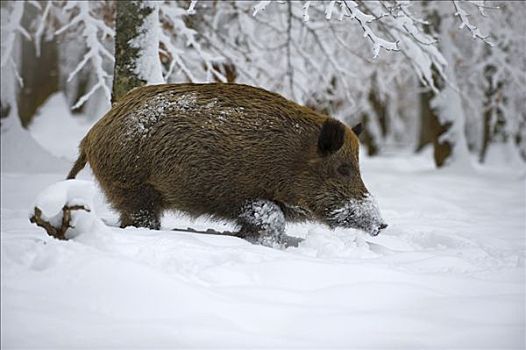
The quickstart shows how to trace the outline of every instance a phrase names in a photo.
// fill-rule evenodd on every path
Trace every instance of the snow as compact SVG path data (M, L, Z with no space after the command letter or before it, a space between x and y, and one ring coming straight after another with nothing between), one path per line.
M117 214L109 208L88 167L73 181L62 181L71 165L47 153L69 159L88 123L66 122L65 99L56 94L43 106L30 131L38 143L10 117L2 125L1 222L1 348L93 348L232 347L389 348L525 348L525 246L526 170L523 165L511 167L496 149L488 153L487 167L435 169L429 149L419 155L403 154L370 158L360 154L362 178L377 200L389 227L374 237L356 229L331 229L316 223L287 224L285 234L305 239L299 246L279 249L253 244L236 237L172 231L173 227L233 231L233 224L202 219L192 220L176 213L166 214L160 231L135 228L119 229ZM65 203L86 205L91 211L75 211L68 242L53 239L27 219L36 204L50 220L60 220L60 210ZM198 105L190 95L175 101L176 107Z
M81 114L73 115L69 110L67 100L63 93L57 92L49 97L39 109L29 127L29 131L31 135L39 145L46 148L53 156L65 159L69 161L74 161L78 156L78 145L89 129L97 120L89 121L85 115Z
M66 162L57 160L46 150L41 147L22 127L19 121L10 115L7 119L2 121L2 134L0 138L1 146L0 145L1 157L1 168L2 172L19 173L30 173L35 169L39 169L40 172L53 172L62 171L65 173L68 166Z
M317 224L286 225L286 234L306 238L297 248L275 249L253 244L235 237L171 231L174 227L213 228L219 231L233 229L232 225L170 214L164 217L160 231L133 228L117 229L117 215L109 209L100 191L91 186L93 179L88 170L80 174L81 180L58 182L64 178L65 170L47 174L36 172L37 167L16 173L1 169L1 237L2 347L47 348L257 347L432 348L523 348L525 320L525 240L525 171L505 167L477 168L470 171L434 170L429 154L371 158L361 157L363 178L380 203L388 228L375 237L354 229L331 229ZM68 242L48 237L43 230L29 223L27 214L41 190L44 194L37 202L49 216L54 214L63 202L88 204L94 215L77 218L74 226L79 228ZM50 158L50 168L61 162ZM35 126L32 133L46 134Z
M156 95L150 102L145 102L139 107L128 114L126 121L126 135L128 140L134 140L146 138L150 135L157 125L164 117L169 112L179 111L186 113L207 112L208 118L204 123L207 127L212 128L219 124L225 123L230 115L235 114L245 114L244 107L233 107L223 106L219 109L216 107L219 102L218 98L212 98L206 97L207 104L200 104L198 94L194 92L182 93L167 91Z
M164 116L168 111L172 111L174 108L174 103L169 100L164 94L157 94L154 98L152 103L146 103L136 110L132 111L127 118L126 127L127 129L126 134L129 140L137 139L138 137L143 138L147 137L151 130Z
M130 112L127 118L126 127L127 129L126 134L129 140L134 140L138 138L143 138L147 137L166 114L168 112L172 112L175 110L190 111L199 107L197 104L197 95L194 93L175 94L169 90L168 92L157 94L152 100L152 102L145 102L136 110Z

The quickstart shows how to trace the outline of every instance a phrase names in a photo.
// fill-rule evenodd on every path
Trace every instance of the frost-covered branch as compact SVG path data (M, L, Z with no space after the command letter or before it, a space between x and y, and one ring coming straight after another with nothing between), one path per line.
M199 41L197 32L193 29L188 27L184 20L184 16L188 15L188 11L178 7L177 3L171 2L161 4L160 11L164 25L161 30L160 41L164 47L164 52L170 61L169 66L165 73L165 79L168 79L177 65L192 82L200 82L211 81L215 78L223 82L227 81L226 77L215 67L215 64L222 61L222 57L216 56L204 49ZM194 75L190 66L195 63L189 56L189 49L193 50L197 54L200 61L206 68L206 79L201 79ZM184 38L184 42L180 41Z
M9 15L9 19L7 23L1 27L2 34L1 57L1 63L0 67L3 70L10 66L14 73L20 86L23 86L23 81L19 74L18 69L13 57L13 52L15 48L17 34L21 34L26 40L31 40L31 37L27 30L23 27L21 23L24 12L25 3L21 1L11 2L12 8Z
M91 12L90 6L90 2L85 1L75 2L72 1L65 4L64 10L73 14L68 23L54 33L58 35L75 26L81 26L81 34L84 38L88 50L76 67L69 75L67 81L70 82L77 74L81 70L85 67L89 61L96 77L96 82L87 93L80 97L72 108L74 109L83 105L97 90L102 89L107 99L111 100L111 75L106 72L103 67L104 58L114 63L113 54L108 51L104 46L101 41L108 37L113 38L115 34L113 29L109 27L101 20L94 17Z
M487 9L500 9L500 7L498 6L494 6L486 5L485 0L464 0L476 6L483 17L487 17L487 13L484 11Z
M265 8L272 2L269 0L265 0L263 1L259 1L259 3L258 4L254 6L253 16L256 16L258 12L265 10Z
M199 0L192 0L190 4L188 9L187 10L187 14L192 15L196 13L195 11L195 7L198 1Z
M359 9L358 5L355 1L349 0L343 0L347 10L349 11L351 19L355 19L359 24L364 32L364 36L369 38L373 45L373 57L376 58L378 57L381 48L382 48L388 51L399 51L398 42L394 42L386 40L377 36L370 27L369 24L370 23L377 19L372 15L366 14Z
M408 7L413 5L409 2L399 2L393 7L383 4L391 15L384 21L379 21L378 26L382 28L385 33L394 38L398 38L402 49L400 51L405 57L408 63L412 66L421 82L425 85L430 87L433 91L437 92L433 76L433 69L436 69L442 78L446 79L444 71L447 63L437 46L437 41L431 36L420 29L417 24ZM370 9L366 3L364 7L377 18L385 17L383 13L378 11L378 7Z
M311 3L311 1L306 1L303 7L304 9L303 19L305 22L309 21L310 17L309 14L309 10Z
M294 69L292 63L291 53L292 39L293 41L292 34L292 6L291 2L288 2L287 21L287 44L286 48L287 56L287 74L289 82L289 89L290 87L292 97L294 98Z
M476 25L472 24L469 18L470 14L467 13L460 5L459 0L452 0L456 10L455 15L460 19L461 23L459 29L467 28L474 38L480 39L491 46L495 45L493 43L487 40L490 35L483 35L480 30ZM477 5L482 14L484 15L482 4Z
M37 56L40 56L41 51L41 47L42 37L45 31L46 26L46 22L49 16L51 8L52 8L53 4L51 0L48 0L45 7L40 19L40 22L36 31L35 32L34 37L34 41L36 53Z

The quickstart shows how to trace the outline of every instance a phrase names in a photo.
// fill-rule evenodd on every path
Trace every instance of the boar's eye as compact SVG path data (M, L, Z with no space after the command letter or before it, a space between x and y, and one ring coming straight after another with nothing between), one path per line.
M350 164L341 164L337 169L337 170L341 175L346 176L350 176L351 172L351 168Z

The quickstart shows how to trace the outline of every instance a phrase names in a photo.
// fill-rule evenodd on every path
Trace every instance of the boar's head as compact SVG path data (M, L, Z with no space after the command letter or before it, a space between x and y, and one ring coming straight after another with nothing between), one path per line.
M339 227L361 229L374 236L387 226L381 217L379 209L372 195L368 191L361 178L358 155L359 142L357 136L361 130L361 124L351 129L335 119L328 118L322 125L317 138L317 142L308 153L308 158L297 181L299 181L302 194L300 198L301 205L311 212L314 218L328 225L332 228Z

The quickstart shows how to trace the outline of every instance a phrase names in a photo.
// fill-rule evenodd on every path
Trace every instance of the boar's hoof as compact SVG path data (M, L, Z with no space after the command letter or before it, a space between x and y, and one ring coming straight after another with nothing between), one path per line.
M253 243L271 247L281 247L286 246L284 238L285 224L285 220L283 212L277 204L271 201L265 200L256 200L246 202L242 207L238 218L238 222L240 229L238 236L244 238Z
M121 228L129 226L148 228L154 230L159 230L161 225L160 224L160 215L152 211L142 209L131 213L121 214Z

